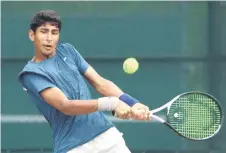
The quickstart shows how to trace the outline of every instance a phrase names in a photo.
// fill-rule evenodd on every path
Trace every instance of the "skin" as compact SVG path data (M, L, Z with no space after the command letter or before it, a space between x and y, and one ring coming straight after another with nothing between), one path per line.
M94 112L98 110L98 100L69 100L59 88L53 87L55 88L48 88L40 92L41 97L49 104L65 114L69 115L86 114ZM29 32L29 37L31 41L32 41L34 45L35 55L32 60L37 63L47 59L55 55L56 53L55 51L59 41L60 36L60 32L58 28L53 24L48 22L37 28L35 32L31 30ZM118 97L123 94L122 90L117 87L113 82L102 77L90 66L89 66L84 75L89 82L101 95L106 96L114 96ZM118 118L126 119L131 118L139 120L149 120L149 108L141 103L135 104L132 108L125 103L119 100L118 106L114 110Z
M59 41L60 33L59 29L55 26L50 23L47 23L37 28L35 32L34 32L31 30L29 30L29 37L32 42L33 42L35 51L35 56L33 59L34 62L40 62L51 57L55 55L55 50Z

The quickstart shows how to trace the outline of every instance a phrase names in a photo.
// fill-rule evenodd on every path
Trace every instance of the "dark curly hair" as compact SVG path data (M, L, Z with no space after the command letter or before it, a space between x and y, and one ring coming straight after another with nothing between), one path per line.
M60 32L62 25L61 19L60 21L60 16L57 16L56 12L52 10L44 10L37 12L32 18L30 24L30 29L34 32L36 32L36 29L44 24L48 22L52 23L57 27L58 27Z

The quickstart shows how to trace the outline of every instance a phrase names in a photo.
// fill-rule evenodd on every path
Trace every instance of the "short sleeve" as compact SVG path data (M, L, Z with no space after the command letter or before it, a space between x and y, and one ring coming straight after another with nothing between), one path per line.
M71 44L67 43L66 45L70 48L69 49L73 55L73 57L78 68L80 72L81 73L83 74L87 69L89 65L87 62L81 55Z
M31 73L27 73L23 75L21 80L23 87L28 91L26 92L31 92L36 95L39 95L39 91L40 92L45 89L52 87L55 87L55 85L49 80L45 77L37 74Z

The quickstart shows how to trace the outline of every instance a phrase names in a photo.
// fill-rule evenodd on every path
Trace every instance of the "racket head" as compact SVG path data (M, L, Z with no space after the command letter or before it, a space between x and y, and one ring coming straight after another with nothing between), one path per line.
M197 91L194 91L190 92L184 93L178 96L178 98L167 107L167 120L166 124L170 127L176 132L180 135L188 139L195 140L205 140L210 138L216 135L219 131L223 123L223 113L222 108L217 99L215 98L211 95L203 92Z

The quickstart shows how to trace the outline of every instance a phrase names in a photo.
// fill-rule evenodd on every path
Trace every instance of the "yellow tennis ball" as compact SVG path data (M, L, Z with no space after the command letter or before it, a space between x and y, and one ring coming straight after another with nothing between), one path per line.
M125 60L123 64L123 69L125 73L131 74L135 73L138 69L139 68L139 64L137 60L134 58L129 58Z

